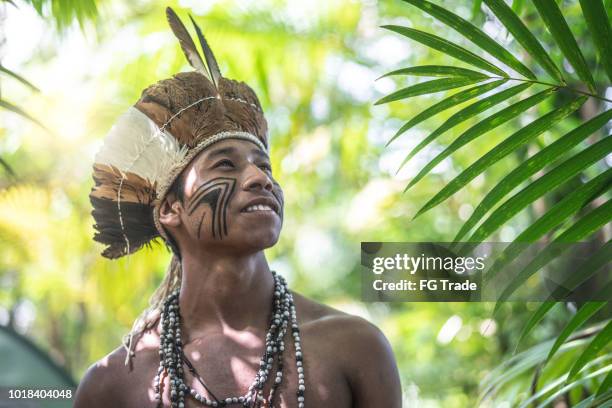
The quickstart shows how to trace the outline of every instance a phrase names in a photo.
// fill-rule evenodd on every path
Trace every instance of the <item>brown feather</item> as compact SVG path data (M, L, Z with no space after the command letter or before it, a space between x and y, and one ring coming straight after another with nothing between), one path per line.
M179 41L181 47L187 59L193 68L205 75L211 82L214 82L203 61L198 51L194 42L186 28L177 15L170 7L166 7L166 14L168 22L173 32Z
M195 21L191 15L189 16L195 29L204 54L205 60L212 79L212 81L215 86L215 88L219 89L219 82L221 75L216 59L203 34L200 28Z
M104 164L95 163L93 175L95 184L90 193L90 201L93 207L92 215L95 222L94 227L95 231L94 240L106 245L102 255L112 259L128 254L126 236L130 243L129 253L135 252L144 246L150 246L150 242L160 235L154 224L153 214L155 195L155 187L145 179L133 173L126 173L126 177L121 185L121 215L123 222L123 228L119 220L119 211L117 201L118 188L121 182L121 174L116 167Z
M115 167L110 165L95 163L94 166L93 177L96 184L91 193L95 197L117 201L118 192L121 181L121 172ZM147 180L134 173L126 172L125 177L121 186L121 201L149 205L155 200L155 185L153 185Z

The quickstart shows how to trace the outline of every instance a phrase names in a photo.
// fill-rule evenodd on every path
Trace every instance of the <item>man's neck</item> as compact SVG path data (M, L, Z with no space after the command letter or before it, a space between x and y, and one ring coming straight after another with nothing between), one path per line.
M252 329L266 330L272 307L272 297L274 289L274 282L263 251L245 256L209 254L200 252L195 255L185 254L182 263L182 277L180 297L180 309L185 331L186 343L211 331L238 331Z

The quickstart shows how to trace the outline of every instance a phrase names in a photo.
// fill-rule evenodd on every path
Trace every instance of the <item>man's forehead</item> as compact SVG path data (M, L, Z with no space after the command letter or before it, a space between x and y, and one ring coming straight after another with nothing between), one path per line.
M255 144L246 140L234 139L217 142L202 152L198 155L203 159L215 158L219 156L225 156L229 155L240 156L252 155L269 158L268 153L262 150Z

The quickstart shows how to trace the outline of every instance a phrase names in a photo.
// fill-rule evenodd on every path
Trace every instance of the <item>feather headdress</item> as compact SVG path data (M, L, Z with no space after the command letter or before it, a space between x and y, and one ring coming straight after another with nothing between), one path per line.
M229 138L238 138L253 142L263 150L267 150L267 125L258 99L253 90L244 83L224 78L221 74L216 60L200 28L190 16L203 52L203 59L187 29L172 9L167 8L166 13L169 24L190 64L196 72L180 73L171 78L163 80L145 89L137 103L121 116L106 136L102 147L95 157L93 169L94 186L90 194L96 231L93 239L106 245L102 255L109 258L117 258L136 251L160 236L168 242L169 238L158 220L159 208L172 184L180 173L201 151L215 142Z

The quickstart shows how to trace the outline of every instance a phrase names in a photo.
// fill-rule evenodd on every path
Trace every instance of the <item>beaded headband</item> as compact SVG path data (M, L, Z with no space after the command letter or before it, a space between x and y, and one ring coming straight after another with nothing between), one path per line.
M267 153L267 124L257 96L246 84L222 77L213 54L197 24L192 20L204 54L202 58L184 25L172 10L167 8L167 17L171 27L195 72L180 73L169 79L163 80L145 89L139 101L121 116L106 136L102 147L95 157L93 169L94 186L90 194L96 231L93 239L106 245L102 255L109 258L117 258L134 252L161 236L168 243L170 239L159 220L159 209L172 184L178 176L200 152L213 144L226 139L238 139L251 142Z

